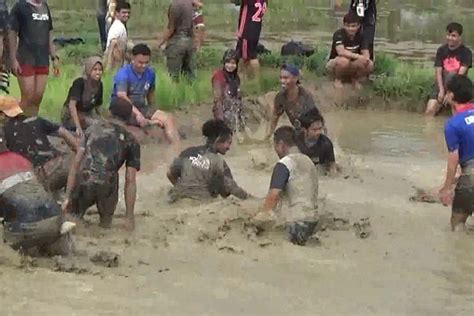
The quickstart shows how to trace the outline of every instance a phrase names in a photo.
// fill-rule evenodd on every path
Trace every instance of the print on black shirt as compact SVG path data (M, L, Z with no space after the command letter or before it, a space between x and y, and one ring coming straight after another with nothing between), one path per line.
M241 7L239 15L238 33L238 37L250 40L259 40L262 27L262 23L263 17L267 9L267 0L241 0Z
M442 67L444 72L454 73L458 73L462 66L469 68L471 68L472 64L472 54L471 50L462 44L454 50L450 49L447 44L440 47L437 51L435 62L435 67Z

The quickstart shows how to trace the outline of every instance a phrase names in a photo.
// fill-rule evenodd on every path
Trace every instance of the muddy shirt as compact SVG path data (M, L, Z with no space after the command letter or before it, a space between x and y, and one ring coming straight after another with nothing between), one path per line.
M237 184L233 179L230 169L223 158L219 154L211 152L208 147L205 146L189 147L181 153L179 157L175 159L171 167L171 172L174 177L179 178L175 186L170 191L169 196L171 202L184 198L188 198L200 200L204 200L217 197L219 195L225 197L233 195L241 199L247 198L248 194L242 189Z
M288 222L307 220L312 221L316 215L318 191L318 175L317 170L312 161L305 155L298 152L297 148L293 147L290 154L281 159L275 166L272 175L270 189L277 189L282 190L282 202L279 206L279 210L275 210Z
M338 55L336 50L336 46L343 45L345 49L353 53L357 54L361 54L363 50L369 49L369 44L367 40L364 36L362 31L357 32L353 39L351 39L343 28L341 28L334 33L333 38L331 51L330 55L330 59L335 59Z
M238 28L237 34L239 38L250 40L254 40L258 41L260 37L262 27L262 23L263 17L267 9L267 0L242 0L240 7L239 19Z
M19 1L14 6L10 14L10 29L18 33L18 50L17 54L18 62L23 65L28 65L36 67L42 67L49 66L49 32L53 30L52 18L47 4L44 0L40 6L35 6L25 1Z
M191 0L173 0L169 7L168 12L168 29L174 29L173 35L181 35L192 36L193 32L193 21L194 9Z
M59 156L59 152L54 148L48 139L47 135L55 135L61 126L39 117L28 117L21 115L14 118L9 118L5 124L4 129L6 144L8 149L21 155L30 161L34 167L41 166L50 160Z
M120 125L102 120L92 125L86 129L84 139L80 147L87 149L81 165L81 179L84 181L90 181L96 183L104 183L109 181L119 170L125 164L130 167L140 171L140 145L133 135Z
M320 165L328 168L330 164L335 162L335 158L333 145L330 139L325 135L320 135L315 144L311 145L306 142L303 134L300 134L297 140L297 145L300 151L311 159L315 165Z
M458 73L462 66L469 68L471 68L472 64L472 54L471 50L462 44L457 48L455 50L451 50L447 44L446 44L438 48L435 60L435 67L441 67L443 70L443 72L452 73Z
M69 90L67 98L65 102L64 106L69 106L69 102L72 100L76 101L76 105L77 111L82 112L89 112L92 110L101 106L103 102L103 85L101 81L97 92L93 94L87 99L84 98L85 82L85 78L77 78L73 83Z
M294 127L299 129L301 127L300 124L299 117L315 107L319 111L315 104L311 93L301 86L298 86L298 96L295 102L293 102L288 99L286 91L280 91L276 96L274 102L274 115L280 116L284 113L286 113L291 123Z

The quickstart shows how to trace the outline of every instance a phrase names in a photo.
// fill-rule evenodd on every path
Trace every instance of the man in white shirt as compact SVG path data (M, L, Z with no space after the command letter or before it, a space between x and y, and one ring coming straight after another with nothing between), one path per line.
M124 62L126 57L126 53L128 38L128 34L126 24L130 17L131 7L129 2L118 2L116 8L115 19L110 28L108 32L107 44L106 49L106 55L107 59L106 68L116 68L122 66Z

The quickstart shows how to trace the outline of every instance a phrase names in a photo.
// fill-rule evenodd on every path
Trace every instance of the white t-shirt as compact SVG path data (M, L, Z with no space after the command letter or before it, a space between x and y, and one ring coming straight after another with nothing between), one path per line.
M128 39L128 35L127 30L125 26L120 20L116 19L112 24L108 32L107 43L107 48L108 50L110 44L113 39L116 39L119 43L120 46L125 50L127 43Z

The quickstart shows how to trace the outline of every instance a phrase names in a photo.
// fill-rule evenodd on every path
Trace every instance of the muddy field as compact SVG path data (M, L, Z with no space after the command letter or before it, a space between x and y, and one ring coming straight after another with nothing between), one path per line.
M246 218L262 203L258 200L241 202L233 198L202 205L185 202L171 206L166 203L166 194L170 186L164 175L171 155L162 145L144 145L143 169L139 174L136 231L128 234L122 227L124 208L122 200L114 220L113 230L103 230L98 227L98 216L92 212L75 232L77 255L70 258L23 258L5 246L0 245L0 315L201 315L286 315L472 315L474 308L474 247L472 234L453 235L448 228L449 209L437 204L409 202L409 196L414 193L413 186L429 188L441 184L445 165L441 131L442 119L427 122L416 114L411 113L345 110L332 108L325 108L329 133L335 142L337 159L344 171L336 178L320 178L320 213L325 214L326 224L308 247L295 246L287 242L281 232L257 234ZM277 159L270 145L236 144L226 158L239 184L256 196L263 197L268 189L271 167ZM202 107L180 115L180 123L188 127L188 138L183 145L200 143L198 128L210 109ZM354 227L362 218L371 223L368 238L362 238Z

